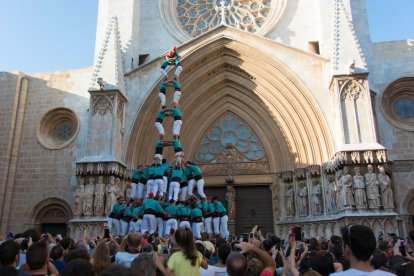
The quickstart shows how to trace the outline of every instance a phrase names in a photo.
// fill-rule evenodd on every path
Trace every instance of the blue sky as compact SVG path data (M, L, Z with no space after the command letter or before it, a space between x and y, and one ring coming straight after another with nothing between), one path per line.
M98 0L0 0L0 71L20 70L26 73L71 69L89 66L93 64L93 55L95 44L95 35L97 15ZM414 6L414 0L366 0L372 41L378 41L397 40L407 38L414 38L414 17L412 13Z

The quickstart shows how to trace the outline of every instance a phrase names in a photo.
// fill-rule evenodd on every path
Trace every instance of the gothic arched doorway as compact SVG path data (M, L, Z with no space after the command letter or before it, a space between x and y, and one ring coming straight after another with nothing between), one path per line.
M68 233L68 229L67 225L72 216L72 212L69 204L61 199L57 198L48 198L38 203L32 211L30 218L33 220L29 223L41 233L49 233L53 235L60 234L65 237Z

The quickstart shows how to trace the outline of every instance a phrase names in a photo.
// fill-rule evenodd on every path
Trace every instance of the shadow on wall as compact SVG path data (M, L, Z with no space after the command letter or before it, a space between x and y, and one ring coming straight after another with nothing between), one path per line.
M1 175L1 194L10 196L1 198L3 203L1 211L1 233L7 230L16 231L24 230L26 222L30 224L30 214L33 208L41 201L50 198L62 198L68 206L73 203L72 192L76 183L75 172L75 160L85 154L88 122L89 97L82 93L73 90L73 81L86 79L82 76L90 71L71 71L37 74L45 79L38 78L20 73L20 80L18 75L11 73L2 73L0 80L1 93L7 100L7 106L1 110L0 125L8 143L0 143ZM68 112L62 114L62 109ZM53 87L60 87L64 89L58 89ZM71 118L68 114L74 114ZM74 74L79 74L79 78Z

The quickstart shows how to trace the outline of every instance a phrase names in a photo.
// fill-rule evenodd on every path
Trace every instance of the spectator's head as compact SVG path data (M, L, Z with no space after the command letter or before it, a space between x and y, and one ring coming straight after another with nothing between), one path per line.
M310 239L309 250L320 251L321 249L321 247L319 242L316 238L312 238Z
M60 275L63 276L95 276L95 272L93 267L91 263L90 262L83 259L74 259L66 264Z
M133 249L140 250L141 242L142 238L140 233L138 232L131 232L127 237L127 244L129 249Z
M26 230L23 234L23 236L27 236L32 238L32 242L34 243L40 240L40 236L41 237L38 231L34 229L30 229Z
M371 264L375 269L379 269L382 267L386 267L387 265L387 258L385 254L384 253L377 250L373 255L373 256L371 260Z
M224 243L222 243L218 248L218 256L222 263L225 264L230 253L230 248L228 244Z
M69 262L76 259L83 259L87 261L90 261L90 257L88 252L86 248L82 247L77 247L79 248L74 249L67 255L66 262Z
M337 244L339 245L335 245L332 249L332 252L331 252L335 258L336 261L340 260L343 256L343 249L341 244Z
M384 240L380 240L379 242L378 240L378 249L384 252L387 252L390 248L388 241Z
M151 276L155 275L156 269L155 261L156 255L151 253L141 253L138 257L134 259L134 260L131 264L130 271L134 271L134 275Z
M18 243L13 240L7 240L0 244L0 260L1 266L12 266L16 267L16 266L19 261L19 247Z
M329 241L331 247L334 247L336 245L340 245L342 243L342 239L341 237L336 235L332 235Z
M246 272L248 276L259 276L263 270L264 268L263 263L259 260L256 258L252 258L247 261L247 267Z
M59 244L57 245L55 245L52 249L50 254L50 258L54 260L57 260L63 258L64 253L63 250L62 246Z
M101 240L98 244L94 250L92 254L93 264L94 269L97 274L100 274L110 266L111 264L110 252L108 244L103 240Z
M44 241L39 241L34 243L27 249L26 256L26 261L28 265L30 270L39 270L47 267L47 264L49 260L47 245Z
M269 240L264 240L262 244L262 248L267 252L268 252L272 249L272 245L273 246L271 241Z
M356 260L365 262L369 261L370 258L374 252L376 247L376 240L375 236L373 232L369 227L362 225L350 225L347 227L342 227L341 232L344 245L344 256L349 260L351 260L351 255L355 257Z
M147 253L153 252L154 250L154 248L152 244L146 243L148 244L146 244L142 246L142 250L140 251Z
M247 261L245 257L239 252L233 251L235 252L230 253L228 257L226 262L227 272L229 276L244 276L246 275Z
M181 249L186 257L186 258L190 260L192 265L195 266L197 259L197 252L195 246L193 235L191 229L180 227L179 227L175 233L174 237L177 244Z
M101 276L122 276L126 275L126 274L128 270L124 266L120 265L113 265L101 274Z
M203 242L198 240L198 241L195 242L195 244L196 250L200 252L203 256L204 257L206 252L206 248Z
M61 240L60 244L64 250L72 250L74 246L74 240L70 238L66 237Z

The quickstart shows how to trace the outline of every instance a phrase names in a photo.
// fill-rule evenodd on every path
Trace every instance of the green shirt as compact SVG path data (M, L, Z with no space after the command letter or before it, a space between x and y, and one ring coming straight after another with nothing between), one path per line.
M124 207L123 205L118 202L117 201L113 207L112 212L116 214L121 214L122 210Z
M201 170L198 166L194 165L185 165L188 166L190 171L191 171L194 176L199 175L201 174Z
M139 213L140 213L140 209L142 209L138 206L134 206L132 210L132 216L134 217L138 217Z
M158 112L157 117L157 119L161 120L162 122L165 118L165 111L166 110L162 109Z
M127 217L131 217L132 215L132 208L126 208L123 214L123 216Z
M193 208L191 211L191 217L192 219L198 217L202 217L202 212L200 208Z
M180 140L172 140L172 145L174 149L175 152L177 152L176 150L182 151L182 146Z
M216 208L217 212L220 213L226 212L226 210L222 203L219 201L217 201Z
M180 216L190 217L191 213L191 208L187 206L188 207L185 207L181 208L179 212Z
M178 210L177 206L173 205L168 205L165 209L166 213L171 216L177 216L178 214Z
M172 80L172 82L174 86L175 89L180 89L181 87L180 82L176 81L177 80Z
M132 179L137 179L139 180L143 175L143 171L141 170L135 170L133 174Z
M166 82L162 82L160 86L160 90L163 91L165 91L167 88L167 83Z
M146 167L143 172L143 177L146 179L148 179L149 175L149 167Z
M174 107L174 108L171 109L173 113L173 117L182 117L182 113L180 109Z
M184 175L182 168L178 167L173 167L171 171L171 179L176 177L182 179L183 179Z
M149 198L145 200L144 200L142 204L141 209L144 211L148 209L151 209L156 211L157 212L163 213L163 210L160 205L159 202L154 199L150 198Z

